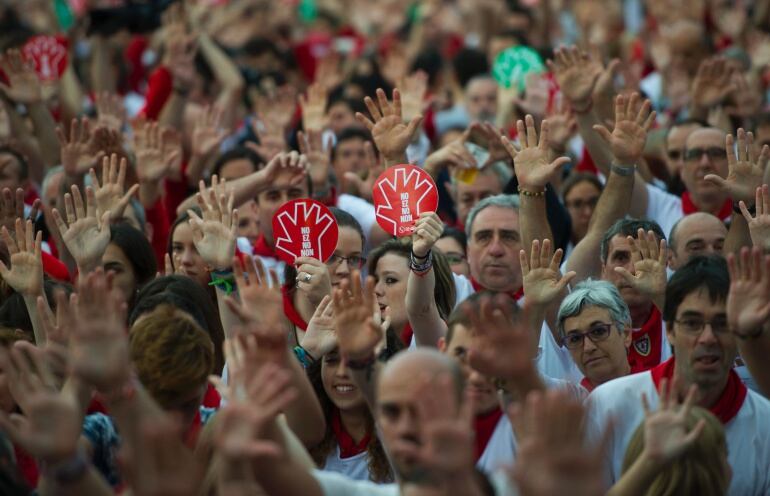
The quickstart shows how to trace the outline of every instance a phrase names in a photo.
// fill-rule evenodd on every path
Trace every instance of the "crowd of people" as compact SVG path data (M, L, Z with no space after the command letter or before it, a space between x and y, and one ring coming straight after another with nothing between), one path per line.
M750 0L5 0L0 7L0 489L1 495L378 495L549 496L770 495L770 27L770 1ZM338 234L328 256L300 256L284 262L273 218L290 200L312 199L328 207ZM433 178L438 207L419 213L399 238L381 222L375 185L379 176L407 163Z

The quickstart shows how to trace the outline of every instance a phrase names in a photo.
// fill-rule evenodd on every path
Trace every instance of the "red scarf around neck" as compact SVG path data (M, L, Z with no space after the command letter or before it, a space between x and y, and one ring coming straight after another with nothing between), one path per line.
M633 357L629 355L628 358L630 369L629 375L631 375L649 370L643 365L636 361ZM588 377L584 377L580 382L580 385L584 387L590 393L596 386L590 381Z
M692 200L690 193L687 191L683 193L681 198L682 202L682 210L685 216L700 211ZM733 212L732 205L732 200L728 198L722 206L716 216L721 220L724 221L732 216Z
M331 426L340 449L340 458L345 459L357 455L366 451L371 438L371 433L369 432L357 443L345 429L342 423L340 413L338 409L334 408L332 413Z
M727 383L722 393L715 403L709 407L709 411L717 417L725 425L738 414L747 395L747 389L735 371L732 368L729 372ZM660 386L660 381L664 378L671 380L673 378L675 369L675 358L673 357L667 361L650 370L652 378L657 390Z
M658 365L661 362L663 341L662 334L662 317L660 312L657 307L653 306L650 316L641 328L632 331L632 342L629 352L629 363L638 366L640 371L648 370Z
M493 411L484 414L478 415L474 418L475 444L475 458L477 462L484 452L493 434L495 429L503 414L503 411L497 406Z
M292 295L288 286L284 285L281 289L283 300L283 309L286 316L292 324L306 332L308 324L302 317L296 309L294 305Z
M506 294L517 302L524 294L522 287L515 291L502 292L500 293ZM475 278L471 277L470 281L471 281L472 286L476 292L485 291L492 291L485 287L479 282Z
M253 254L255 255L277 259L278 258L274 247L269 245L266 240L264 234L260 234L253 246Z

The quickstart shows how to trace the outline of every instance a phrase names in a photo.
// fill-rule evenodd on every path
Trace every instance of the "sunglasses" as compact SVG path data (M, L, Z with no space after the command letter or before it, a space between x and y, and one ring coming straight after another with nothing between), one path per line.
M710 147L708 148L694 148L686 150L685 159L688 160L697 160L701 158L704 154L708 156L709 159L713 160L726 158L726 152L725 148L715 147Z

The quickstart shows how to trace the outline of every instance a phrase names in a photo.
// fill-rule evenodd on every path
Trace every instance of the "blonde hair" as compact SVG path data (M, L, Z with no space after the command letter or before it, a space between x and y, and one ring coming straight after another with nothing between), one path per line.
M696 494L700 496L723 496L727 491L730 481L725 469L723 461L727 456L727 447L724 428L721 422L708 410L695 406L691 410L687 422L688 431L694 428L701 419L705 420L705 427L695 442L682 457L670 463L668 467L657 476L644 493L645 496L672 496L686 494ZM644 424L642 422L633 434L626 450L622 468L623 473L627 472L642 452L644 447Z

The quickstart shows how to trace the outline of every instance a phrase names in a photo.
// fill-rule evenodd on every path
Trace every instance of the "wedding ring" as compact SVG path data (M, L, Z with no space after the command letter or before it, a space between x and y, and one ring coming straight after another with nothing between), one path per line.
M309 283L312 277L311 274L306 273L303 278L303 281L307 283L308 281Z

